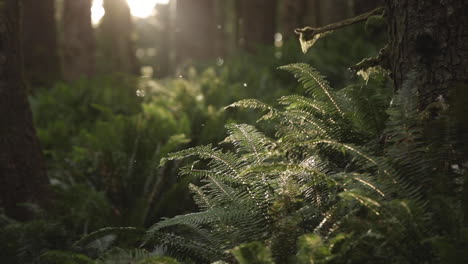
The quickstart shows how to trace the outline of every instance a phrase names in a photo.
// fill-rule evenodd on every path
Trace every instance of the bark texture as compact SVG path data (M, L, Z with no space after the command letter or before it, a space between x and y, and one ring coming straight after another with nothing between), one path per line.
M2 0L0 5L0 114L0 207L4 208L7 214L20 219L24 219L28 217L26 212L16 205L20 203L39 203L43 201L46 188L48 182L45 172L43 159L37 137L33 126L32 115L28 103L23 83L20 37L20 13L19 0Z
M459 85L468 83L468 17L466 13L468 9L468 0L447 0L443 1L427 0L387 0L390 40L390 60L392 76L396 90L408 86L417 87L422 98L421 107L425 107L440 96L447 97L451 88Z
M65 0L63 10L62 27L63 31L62 48L62 67L65 80L72 81L84 77L88 77L92 76L95 70L95 41L91 18L91 10L92 0Z
M255 51L256 46L261 45L273 45L274 35L276 31L276 14L277 0L240 0L237 2L238 18L238 28L239 46L244 49L251 52Z
M447 133L446 127L438 124L438 113L443 111L446 105L453 124L451 131L457 139L458 144L452 146L455 153L460 153L463 158L468 156L468 29L468 17L466 13L468 9L468 0L447 0L443 1L427 0L386 0L388 15L390 42L390 54L389 58L392 77L396 89L417 89L419 96L419 108L426 113L424 134L431 136ZM424 189L425 192L430 192L433 198L440 194L444 195L456 192L451 184L455 180L439 175L435 172ZM463 194L464 203L462 206L465 219L464 225L468 227L468 174L465 166ZM433 216L442 218L445 216L436 214ZM463 159L459 162L463 164Z
M24 68L26 80L31 86L44 86L49 85L54 81L61 78L60 61L58 50L55 15L55 0L41 0L39 4L37 0L22 0L22 17L23 39Z
M178 63L190 60L205 60L217 57L216 50L217 45L216 45L218 25L223 26L218 23L216 16L216 0L200 0L196 1L192 0L177 0L176 15L176 54Z
M103 6L105 10L105 14L99 27L99 35L101 43L100 56L101 54L101 69L106 73L115 72L139 74L139 71L133 37L133 22L129 7L126 0L103 0Z

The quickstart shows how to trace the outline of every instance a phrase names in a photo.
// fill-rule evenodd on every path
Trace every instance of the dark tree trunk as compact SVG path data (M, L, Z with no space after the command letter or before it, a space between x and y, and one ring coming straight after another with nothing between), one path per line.
M304 23L305 24L300 27L306 26L317 27L321 25L320 4L321 0L306 0L305 3L306 16L304 18Z
M276 31L276 14L277 0L239 0L237 8L238 14L238 28L239 46L250 52L254 52L256 47L259 45L273 45L274 35Z
M0 5L0 114L0 207L4 208L7 214L20 219L28 218L27 212L16 205L20 203L41 203L45 198L44 194L48 183L40 148L33 125L32 116L28 103L23 83L20 37L20 13L19 0L2 0Z
M354 10L354 14L357 15L370 11L380 6L383 6L384 2L383 0L354 0L353 8Z
M41 0L39 4L37 0L22 0L23 12L22 16L23 38L24 68L26 81L33 86L42 86L49 85L54 81L61 78L60 61L58 53L55 14L55 0Z
M451 88L468 83L468 17L465 13L468 9L468 0L450 0L442 1L420 0L416 1L410 0L387 0L391 54L390 55L392 76L396 90L406 86L417 87L422 98L421 107L424 107L433 102L440 96L447 97Z
M78 79L81 77L87 77L92 76L95 70L95 41L91 18L91 10L92 0L65 0L64 4L62 22L63 20L62 59L62 66L64 78L69 81Z
M294 30L297 28L305 26L305 20L306 14L310 14L312 11L307 9L307 0L280 0L280 7L279 12L280 10L279 18L280 16L279 27L280 31L285 39L293 38L295 37Z
M105 10L105 14L99 27L100 48L101 70L106 73L115 72L139 74L139 71L133 37L133 22L129 7L126 0L103 0L103 6Z
M392 76L396 90L417 89L419 96L419 108L426 113L425 121L426 125L424 133L432 137L445 132L445 128L438 123L438 113L444 111L443 105L448 104L449 113L454 125L454 129L458 144L452 146L455 152L466 158L459 163L465 162L468 156L467 144L468 140L468 87L468 17L465 13L468 9L468 0L458 0L434 1L428 0L386 0L388 16L390 43L390 64ZM431 175L427 188L423 188L425 193L429 193L432 197L454 195L453 180L438 175L436 171ZM463 192L465 202L462 206L465 219L465 226L468 226L468 175L465 164L465 182ZM446 164L450 170L452 164ZM445 217L442 215L435 215L435 217ZM444 168L433 168L439 170Z
M320 8L319 15L320 13L320 24L321 26L337 22L342 20L354 16L352 8L353 4L352 0L320 0L319 4Z
M216 34L218 23L216 16L215 4L216 0L200 0L196 1L192 0L177 0L176 19L176 37L177 49L176 54L178 63L191 60L205 60L214 58L217 56L216 51Z

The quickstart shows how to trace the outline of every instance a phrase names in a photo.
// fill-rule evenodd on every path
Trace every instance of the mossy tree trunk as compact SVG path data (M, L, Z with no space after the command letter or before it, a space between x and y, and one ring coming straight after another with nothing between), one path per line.
M65 0L63 5L62 28L63 32L62 37L62 66L64 78L69 81L75 80L84 77L89 77L93 75L95 70L95 40L91 17L91 10L92 0Z
M47 86L61 78L60 60L58 50L55 14L55 0L41 0L40 3L36 0L22 0L22 15L23 41L24 67L26 82L32 86Z
M0 114L0 207L4 208L7 214L18 219L25 219L29 217L27 211L16 205L22 203L40 203L45 200L46 188L48 184L42 155L37 137L33 126L32 115L28 103L23 80L22 53L20 42L20 3L16 0L0 0Z
M103 5L105 13L98 30L100 43L100 70L106 73L112 73L117 72L139 74L139 69L138 62L137 62L133 36L134 32L132 17L126 0L104 0Z

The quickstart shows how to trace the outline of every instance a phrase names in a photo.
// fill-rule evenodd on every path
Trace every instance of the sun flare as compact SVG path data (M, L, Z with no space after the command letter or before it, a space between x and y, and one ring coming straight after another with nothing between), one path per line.
M148 17L152 15L154 11L154 6L159 3L160 4L168 4L169 0L126 0L130 8L132 16L142 18ZM105 13L104 9L102 6L104 0L93 0L92 10L92 18L93 24L97 24L104 15Z

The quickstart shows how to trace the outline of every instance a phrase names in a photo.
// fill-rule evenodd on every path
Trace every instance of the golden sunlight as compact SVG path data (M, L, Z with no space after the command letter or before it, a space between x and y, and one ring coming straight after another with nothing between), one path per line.
M168 4L169 0L127 0L129 6L132 14L134 17L145 18L150 16L153 14L155 5L158 4ZM104 16L105 12L102 6L102 0L94 0L92 8L92 18L93 24L99 23L100 19Z
M143 18L151 16L153 14L155 5L159 3L160 4L167 4L169 0L127 0L133 16Z

